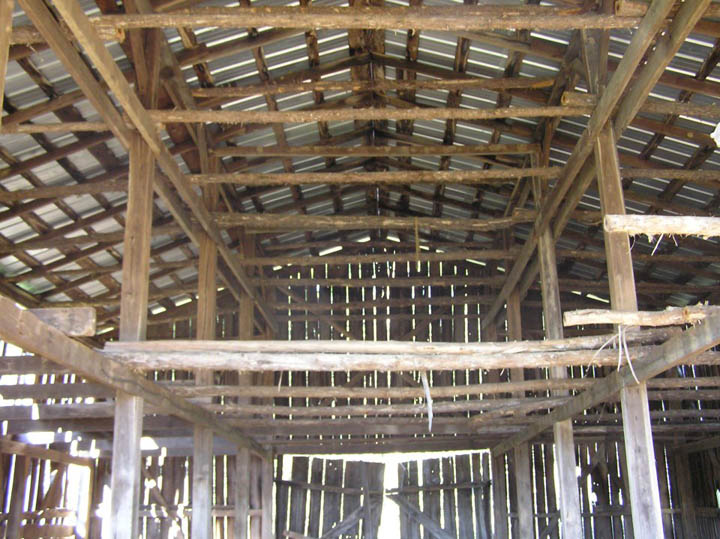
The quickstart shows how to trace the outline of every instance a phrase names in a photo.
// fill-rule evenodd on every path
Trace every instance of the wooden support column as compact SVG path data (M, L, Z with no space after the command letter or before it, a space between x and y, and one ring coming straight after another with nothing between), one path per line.
M635 535L638 539L663 537L663 531L657 472L652 436L646 384L642 383L625 388L620 391L626 455L626 468L629 486L631 508ZM623 232L604 232L611 302L613 310L637 311L637 302L628 234ZM601 132L595 143L595 157L602 210L603 214L624 214L625 210L618 156L612 125L608 124Z
M5 534L6 539L18 539L22 538L21 527L25 505L26 489L30 463L30 458L22 455L16 455L12 483L12 492L10 505L7 520Z
M273 476L274 472L274 459L272 456L266 459L262 459L261 464L261 474L262 518L262 528L261 539L273 539L273 486L274 480Z
M125 227L119 333L119 341L140 341L145 339L147 320L150 243L152 222L154 160L148 147L140 136L133 135L130 142L128 200ZM140 481L140 440L142 435L143 399L120 391L116 395L114 423L111 486L112 491L111 520L112 537L118 539L135 539L138 535L138 512Z
M575 448L571 418L553 424L553 431L555 464L559 498L560 521L563 537L582 537L579 491L576 469ZM545 335L547 339L563 339L562 317L554 242L550 230L545 229L538 239L538 252L540 267L542 300L545 323ZM551 367L550 372L552 379L567 379L567 367ZM540 208L542 204L542 184L534 180L533 185L536 203ZM566 396L568 391L553 391L554 396Z
M240 448L236 457L235 513L234 524L234 539L248 539L248 523L250 504L251 472L251 464L256 458L252 457L247 449ZM246 294L241 294L239 299L238 314L238 340L252 340L254 325L254 301ZM243 257L254 256L254 236L248 236L244 231L240 232L238 253ZM238 386L248 386L252 384L252 374L246 371L238 371ZM238 398L238 404L250 404L250 398ZM255 539L259 532L259 527L255 525L252 530L256 532L249 535Z
M521 539L534 536L534 522L532 492L532 480L530 466L530 445L528 441L513 447L514 481L515 480L517 525L513 527L513 537ZM508 340L513 341L522 340L522 321L519 289L515 289L510 295L507 302L507 320ZM511 382L519 382L524 380L524 368L510 369ZM514 393L515 397L524 398L524 392Z
M193 463L191 537L212 537L212 512L213 502L212 495L213 431L207 427L195 426L193 433ZM203 340L214 340L216 336L217 263L217 247L213 240L206 233L202 232L198 235L199 243L197 338ZM203 197L209 210L213 210L218 198L218 191L216 187L204 188ZM212 385L214 381L214 371L196 371L195 380L197 385Z
M0 109L1 111L4 99L5 84L8 61L10 42L10 38L12 31L12 13L14 4L14 0L0 0Z

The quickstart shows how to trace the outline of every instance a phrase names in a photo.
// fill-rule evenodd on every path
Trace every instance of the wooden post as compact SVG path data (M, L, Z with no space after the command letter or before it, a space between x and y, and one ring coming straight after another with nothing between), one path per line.
M563 537L582 537L579 493L576 469L575 448L571 418L554 424L553 429L555 465L558 482L560 521ZM554 242L550 230L546 228L538 239L538 251L540 266L542 299L546 339L563 339L562 317ZM567 379L567 367L552 367L550 371L552 379ZM540 208L542 199L542 185L534 179L533 184L536 203ZM561 396L567 395L568 391L555 391L552 395Z
M30 458L26 456L16 455L15 460L14 474L12 481L12 492L5 537L8 539L18 539L22 537L21 530L21 526L23 519L23 514L25 507L25 503L27 479L30 462Z
M626 453L626 470L628 479L634 532L637 539L663 537L662 515L651 428L646 384L642 383L632 387L623 388L620 392ZM627 232L604 232L610 292L612 308L625 311L637 311L637 303L631 254ZM602 210L603 214L624 214L625 210L618 156L612 126L607 125L601 132L595 143L595 157Z
M534 536L534 522L532 492L532 480L530 470L530 444L526 442L516 446L513 450L514 478L515 479L517 526L513 526L513 536L521 539ZM510 295L507 302L507 318L508 340L515 341L522 340L522 322L520 300L520 292L516 289ZM524 368L511 369L511 381L515 382L524 380ZM524 397L524 392L520 392L513 395L520 398Z
M262 539L273 539L273 481L274 468L273 470L274 457L261 460L261 480L262 512L262 531L261 535Z
M246 449L241 448L238 452L236 459L235 512L234 527L235 539L248 539L248 521L250 505L251 469L251 464L254 460ZM242 294L239 301L238 312L238 340L253 340L254 302L247 294ZM240 231L239 251L242 257L254 256L254 237L248 236L242 231ZM245 371L238 371L238 386L248 386L252 384L253 375ZM250 399L244 398L239 398L238 403L250 404ZM257 531L258 527L255 524L252 529Z
M12 31L12 16L14 0L0 0L0 111L3 107L5 84L9 52L10 42L10 38Z
M154 160L147 146L140 136L134 135L131 140L129 156L129 182L127 211L125 227L119 333L120 341L139 341L145 339L147 318L150 243L152 222ZM119 539L132 539L138 536L138 512L140 481L140 440L142 435L143 399L118 392L116 398L114 424L111 487L112 491L111 518L112 537Z
M212 537L212 512L213 502L212 495L213 433L211 429L195 425L193 433L193 461L191 537ZM202 231L199 235L198 290L197 338L204 340L214 340L216 335L217 260L217 247L213 240ZM197 385L211 385L215 379L213 371L196 371L195 380ZM217 188L204 188L204 200L209 209L213 208L217 200Z

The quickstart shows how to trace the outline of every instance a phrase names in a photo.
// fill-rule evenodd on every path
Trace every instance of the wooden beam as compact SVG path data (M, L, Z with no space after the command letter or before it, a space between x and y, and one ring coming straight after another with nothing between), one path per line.
M328 172L278 173L236 173L189 175L190 182L200 185L219 183L241 184L247 186L336 184L352 183L361 184L383 184L445 183L456 184L480 184L505 182L533 176L548 180L559 178L560 167L550 167L538 169L525 169L517 168L482 170L448 171L401 171L379 172Z
M582 116L592 112L593 106L541 106L486 108L473 108L413 107L407 108L330 108L299 110L267 111L235 110L204 110L200 111L166 110L153 110L147 111L151 120L160 124L183 123L256 124L299 123L326 121L345 121L420 120L488 120L512 118L561 117Z
M469 220L465 219L422 217L409 218L401 217L359 215L355 216L327 215L252 214L242 213L214 213L216 224L224 228L240 226L249 231L256 230L349 230L372 229L413 230L417 228L437 230L470 230L478 232L499 230L507 228L515 224L531 221L535 214L529 215L525 212L520 211L511 217Z
M712 306L689 306L685 307L668 308L663 311L626 311L595 309L590 309L564 312L563 322L565 326L597 324L618 324L626 326L646 326L655 327L673 325L685 325L694 324L708 317L720 312L720 307Z
M173 341L149 341L141 343L106 343L105 354L126 365L141 370L181 368L189 370L204 369L224 370L275 371L297 370L320 371L336 369L349 370L376 370L387 372L437 369L440 360L444 369L464 369L545 368L557 366L586 366L591 363L600 366L617 365L617 353L607 349L600 352L579 350L556 352L535 350L522 356L507 348L487 348L487 343L477 348L478 355L453 354L451 347L438 347L435 356L408 350L401 352L374 352L362 349L363 341L348 341L361 345L341 354L340 348L326 348L313 354L297 351L276 351L282 348L270 345L274 341L252 341L255 345L254 350L248 350L241 341L231 342ZM718 353L709 353L696 359L702 363L715 363L718 359ZM646 348L631 348L630 359L635 360L647 352ZM519 345L516 349L527 350Z
M207 27L236 28L274 26L280 28L355 29L359 30L412 28L419 30L460 31L536 29L541 30L565 30L569 28L634 28L640 23L640 18L592 14L576 8L560 8L519 5L510 10L504 5L459 5L436 7L359 7L345 8L318 6L302 7L259 7L203 8L146 15L107 15L92 18L92 26L96 29L108 30L146 28L202 28Z
M560 523L563 537L582 537L579 491L576 470L575 447L571 418L553 424L554 455L556 465L560 518ZM546 339L563 339L562 314L555 247L550 229L544 231L538 242L538 256L540 267L542 300ZM553 380L566 380L568 376L567 367L554 367L549 370ZM540 207L544 195L542 185L533 179L533 186L536 204ZM567 391L552 391L552 396L567 396Z
M624 233L632 235L638 235L642 234L650 236L661 235L694 235L706 238L709 237L720 236L720 218L714 217L679 216L653 215L605 215L603 221L604 229L609 233Z
M69 336L94 336L96 331L96 311L92 308L87 308L78 307L74 308L39 308L31 309L32 313L44 322L58 329Z
M27 310L20 309L10 300L0 296L0 307L4 315L0 320L0 338L12 343L28 352L36 354L55 362L88 379L126 393L144 398L148 405L156 407L191 423L203 424L211 428L219 435L238 445L264 456L266 452L264 448L252 440L239 434L215 416L199 407L175 396L172 392L136 373L129 372L125 366L82 344L66 336L54 328L44 323Z
M27 444L11 440L0 438L0 453L19 455L36 459L46 460L71 465L90 467L94 466L94 460L90 458L71 455L67 453L35 445Z
M595 382L591 387L573 398L566 404L553 410L548 414L540 417L526 430L496 445L492 450L494 454L499 454L507 451L516 445L532 439L551 427L555 422L573 417L618 393L622 388L637 386L636 377L641 383L664 372L673 366L693 361L693 358L720 343L720 315L706 320L703 324L691 328L673 337L664 344L646 352L633 361L634 374L628 365Z
M0 0L0 111L2 108L5 91L5 85L10 45L10 40L12 24L12 15L14 4L14 0Z
M233 146L213 149L213 153L219 157L260 155L261 156L314 156L331 157L354 156L370 157L385 156L445 155L489 155L522 154L538 151L538 146L534 144L491 144L469 145L446 145L434 144L432 145L398 146L338 146L322 145L300 146Z
M552 86L554 79L545 78L514 77L491 79L483 79L478 77L466 78L431 80L397 80L389 79L370 81L356 80L344 81L318 80L310 82L283 82L270 81L266 83L235 86L223 86L211 88L199 88L193 89L193 95L200 98L217 99L229 99L259 95L273 95L289 93L302 93L314 91L323 92L331 91L346 92L370 92L403 91L428 89L441 90L480 88L491 90L514 88L544 88Z

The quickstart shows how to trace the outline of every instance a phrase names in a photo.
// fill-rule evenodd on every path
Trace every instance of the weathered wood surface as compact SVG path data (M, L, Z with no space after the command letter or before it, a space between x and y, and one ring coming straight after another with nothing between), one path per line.
M563 316L563 322L565 326L592 324L619 324L629 326L648 326L652 327L695 324L720 312L720 307L708 305L671 308L661 311L625 311L594 309L587 309L565 312Z
M592 112L593 107L545 106L527 106L525 107L481 108L425 108L421 107L403 108L345 108L305 110L262 111L240 110L206 111L208 110L182 111L148 110L148 117L159 124L186 123L208 123L231 124L254 123L270 124L285 123L302 123L324 121L342 121L423 120L494 120L507 118L578 117Z
M559 177L560 167L549 167L545 168L515 168L479 170L431 171L417 170L407 171L365 172L308 172L286 173L249 173L197 174L189 176L190 181L199 185L222 183L258 186L310 185L321 184L391 184L398 185L422 183L440 183L473 185L501 183L534 176L549 180Z
M720 343L720 316L715 316L707 319L703 325L691 328L654 349L646 351L641 358L636 359L633 363L633 369L628 365L598 381L589 389L572 398L571 401L535 422L530 429L496 446L493 450L497 455L523 441L529 440L551 427L554 422L571 417L617 393L622 388L637 385L636 379L642 382L654 377L675 365L685 362Z
M32 313L44 322L54 327L69 336L94 336L96 331L96 313L95 309L87 307L78 307L74 308L39 308L31 309Z
M209 27L234 28L273 26L281 28L352 29L366 30L377 29L455 30L514 30L518 29L555 30L564 30L568 28L631 28L637 26L641 19L637 17L623 17L585 13L578 8L560 8L519 5L509 9L507 5L456 6L384 7L354 7L350 8L317 6L305 7L274 7L200 8L189 10L176 10L160 14L144 15L107 15L92 18L92 27L99 29L168 28L180 27L195 28Z
M88 379L130 394L143 397L149 405L158 407L192 423L199 423L207 425L220 435L263 455L266 450L254 441L242 436L219 420L215 416L176 396L166 389L140 375L128 371L126 366L105 356L66 336L54 328L43 323L28 311L20 309L10 300L0 296L0 310L4 313L0 320L0 334L4 340L14 344L29 352L38 354L59 364Z
M649 215L615 215L605 215L603 222L604 229L609 232L622 232L632 235L639 235L658 236L662 234L673 235L692 235L704 237L713 237L720 236L720 218L712 217Z

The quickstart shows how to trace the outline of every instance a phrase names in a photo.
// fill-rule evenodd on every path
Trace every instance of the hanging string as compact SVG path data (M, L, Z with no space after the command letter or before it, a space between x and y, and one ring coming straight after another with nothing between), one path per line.
M425 398L427 407L428 421L428 431L431 432L432 430L433 413L432 406L433 402L431 397L428 379L426 371L421 371L421 379L423 386L425 394Z
M419 224L418 219L416 216L414 219L415 249L416 259L416 269L419 273L420 269L420 249L419 228Z

